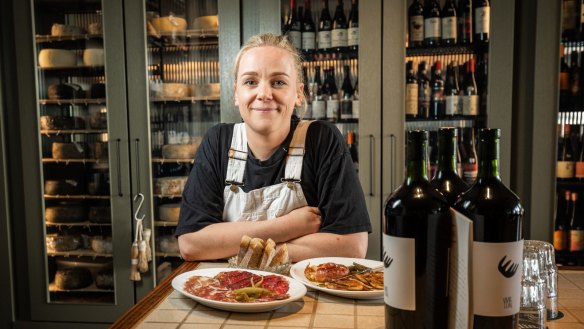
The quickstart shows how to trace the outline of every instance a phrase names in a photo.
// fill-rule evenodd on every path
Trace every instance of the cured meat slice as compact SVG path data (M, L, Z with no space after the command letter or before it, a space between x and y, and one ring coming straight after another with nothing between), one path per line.
M261 287L277 294L286 294L289 289L289 282L285 279L279 276L275 275L266 275L268 276L264 276L264 278L260 286Z
M314 281L321 283L329 281L348 275L350 272L349 268L345 265L330 262L317 265L307 266L305 270L305 275L309 280Z

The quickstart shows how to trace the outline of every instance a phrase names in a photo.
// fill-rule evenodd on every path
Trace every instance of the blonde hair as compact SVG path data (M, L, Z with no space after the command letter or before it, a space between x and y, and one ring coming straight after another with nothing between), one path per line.
M286 36L278 35L271 33L262 33L250 37L246 43L242 46L237 55L235 60L235 64L233 68L234 81L237 81L237 75L241 59L248 51L254 48L270 46L285 50L293 57L294 65L297 75L297 85L301 84L304 80L303 73L303 60L301 55L296 48ZM301 93L304 111L300 114L297 115L302 118L307 109L307 104L306 100L307 96L302 89Z

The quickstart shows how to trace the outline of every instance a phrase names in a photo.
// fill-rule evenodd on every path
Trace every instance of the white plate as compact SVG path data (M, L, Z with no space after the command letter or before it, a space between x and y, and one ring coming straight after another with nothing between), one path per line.
M241 271L241 269L223 268L210 268L208 269L195 270L183 273L175 277L172 281L172 287L179 292L206 306L232 312L264 312L279 308L291 302L302 298L306 293L306 287L301 283L291 278L274 273L255 270L244 270L253 274L262 275L276 275L286 279L289 283L289 287L288 294L290 297L286 299L267 302L244 303L234 302L225 302L212 300L193 295L184 290L184 285L187 280L193 276L200 276L213 277L221 272Z
M354 262L371 268L383 265L383 263L379 261L355 258L333 257L325 257L321 258L314 258L301 261L293 265L290 270L290 275L295 279L314 289L319 290L334 295L347 298L360 299L374 299L383 298L383 290L363 291L352 291L331 289L319 286L306 278L304 274L304 270L308 264L313 265L317 265L329 262L350 266Z

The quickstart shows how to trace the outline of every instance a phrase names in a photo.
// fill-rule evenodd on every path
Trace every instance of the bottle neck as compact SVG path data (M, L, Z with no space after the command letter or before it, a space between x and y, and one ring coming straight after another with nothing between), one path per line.
M428 165L427 144L427 140L422 141L409 141L407 147L407 171L406 184L416 181L424 180L428 180L427 165Z
M499 162L500 164L499 158L500 159L499 155L500 151L499 139L492 140L479 140L478 165L478 173L477 178L495 178L500 179Z
M456 137L451 138L444 138L439 141L440 143L438 151L438 172L452 172L456 173L457 169L457 156Z

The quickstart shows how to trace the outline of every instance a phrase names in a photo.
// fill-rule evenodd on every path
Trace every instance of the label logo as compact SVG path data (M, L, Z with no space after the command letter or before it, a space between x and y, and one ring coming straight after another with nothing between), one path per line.
M500 261L498 265L498 270L504 277L509 278L513 277L515 274L518 268L519 264L512 263L512 260L509 260L505 263L506 257L505 255Z
M383 258L384 268L389 268L392 263L394 259L389 256L385 250L383 253Z

